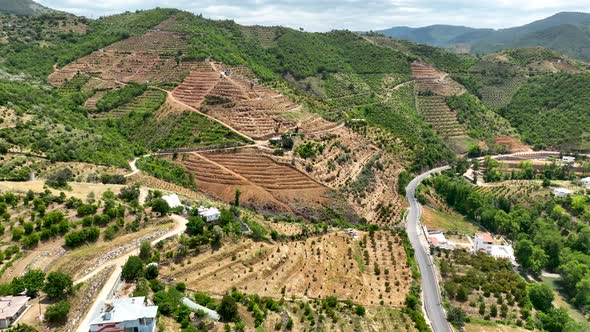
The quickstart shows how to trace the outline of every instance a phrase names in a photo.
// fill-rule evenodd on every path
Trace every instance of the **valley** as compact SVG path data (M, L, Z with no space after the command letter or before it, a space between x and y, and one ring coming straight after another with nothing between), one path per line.
M27 296L28 310L18 319L25 331L87 331L108 321L104 312L123 310L120 300L154 313L139 319L155 331L394 331L510 330L579 331L587 329L588 255L588 164L585 109L587 64L541 48L509 49L482 56L457 55L446 50L348 30L314 33L281 27L243 26L232 21L212 20L180 10L159 8L90 19L54 12L49 25L42 16L3 16L3 22L36 29L3 30L7 41L0 48L0 119L0 296ZM489 237L498 243L485 243L508 254L475 246ZM539 292L556 301L544 304ZM550 275L557 283L542 282Z

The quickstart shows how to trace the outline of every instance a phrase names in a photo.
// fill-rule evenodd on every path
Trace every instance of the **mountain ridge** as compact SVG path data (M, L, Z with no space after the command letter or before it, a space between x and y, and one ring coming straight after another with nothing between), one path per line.
M26 16L46 14L59 13L59 11L46 7L34 1L30 0L0 0L0 14L8 14Z
M586 61L590 61L590 49L579 47L590 40L590 14L579 12L559 12L549 17L520 26L502 29L475 28L462 26L446 25L432 25L418 28L398 27L377 31L377 32L393 38L403 39L438 47L451 48L459 48L470 53L491 53L508 48L514 48L540 46L558 51L577 59Z

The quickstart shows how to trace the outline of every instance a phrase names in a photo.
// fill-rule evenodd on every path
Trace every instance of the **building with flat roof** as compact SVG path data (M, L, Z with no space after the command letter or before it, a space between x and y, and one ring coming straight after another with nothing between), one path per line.
M134 297L130 298L123 298L104 300L103 299L91 318L89 332L154 332L156 328L156 324L157 306L146 306L144 302L146 297Z
M481 252L489 255L497 259L507 259L514 265L516 265L516 261L513 250L512 246L508 245L498 245L494 244L494 239L490 233L476 233L473 244L473 250L474 254Z
M202 208L198 208L198 215L205 219L207 222L211 222L216 221L220 219L220 213L221 213L218 209L213 207L208 208L200 207Z
M30 298L27 296L5 296L0 298L0 329L5 329L11 327L20 317L27 307L27 303Z

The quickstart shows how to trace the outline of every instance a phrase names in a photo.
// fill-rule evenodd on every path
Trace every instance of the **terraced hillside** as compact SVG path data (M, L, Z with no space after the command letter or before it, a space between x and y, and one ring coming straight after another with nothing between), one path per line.
M246 204L262 210L280 212L293 211L304 215L320 208L331 200L327 197L328 189L314 181L304 174L287 165L278 163L265 156L255 149L247 149L235 153L229 152L225 153L211 152L194 153L183 158L182 162L188 171L194 175L202 191L209 192L220 199L229 202L233 201L236 189L241 190L241 200Z
M286 132L295 126L288 122L279 116L294 110L300 107L288 98L271 89L261 86L254 81L231 71L230 76L219 72L224 68L223 64L210 63L210 68L205 68L201 70L193 70L183 82L173 90L173 94L177 99L218 119L238 130L255 139L267 139L277 134ZM235 71L245 75L250 76L248 71L239 69Z
M155 89L149 89L141 95L135 98L130 102L107 112L101 112L88 114L90 118L99 120L114 119L119 119L132 112L145 113L149 113L158 108L163 104L166 98L166 93ZM90 99L86 101L85 107L88 108L86 105L89 103Z
M457 113L451 110L448 106L445 98L449 96L462 94L466 92L463 87L449 78L447 74L439 72L430 65L415 62L412 66L413 76L416 83L416 109L433 128L439 136L452 145L457 152L462 153L466 152L467 148L465 142L468 138L465 128L458 120Z

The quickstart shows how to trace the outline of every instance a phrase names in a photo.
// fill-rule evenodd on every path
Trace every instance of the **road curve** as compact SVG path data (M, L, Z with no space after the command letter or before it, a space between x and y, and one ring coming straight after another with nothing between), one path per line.
M122 267L130 256L137 253L138 248L134 248L121 256L102 265L90 273L74 282L76 284L86 281L108 266L115 265L115 269L109 277L99 292L95 300L89 305L90 307L88 311L77 326L76 332L85 332L89 331L90 321L101 300L106 300L120 277L122 269ZM167 233L152 241L151 244L154 245L158 242L177 236L185 232L188 221L185 217L173 214L170 217L175 223L174 227Z
M448 322L442 304L437 278L429 252L425 238L421 239L422 231L420 225L420 217L422 212L422 208L415 197L416 188L424 179L435 173L440 172L449 168L449 166L445 166L430 171L420 175L412 180L406 188L406 196L410 208L407 217L407 230L408 236L415 253L415 257L420 271L421 277L423 304L426 315L434 332L451 332L453 331Z

